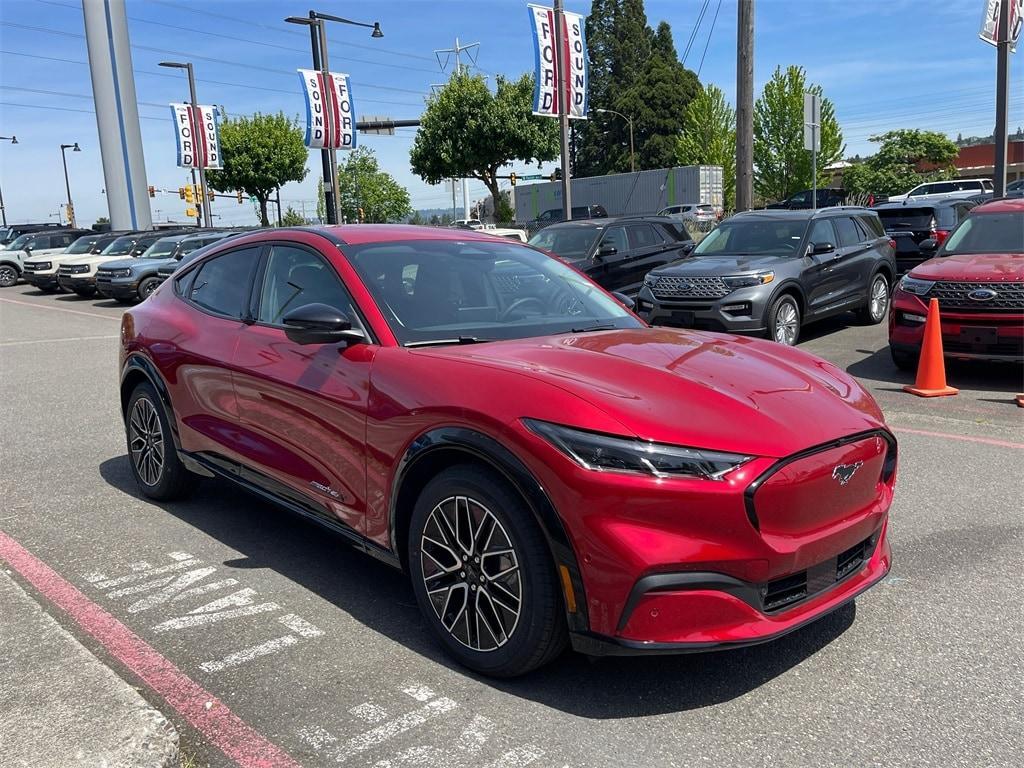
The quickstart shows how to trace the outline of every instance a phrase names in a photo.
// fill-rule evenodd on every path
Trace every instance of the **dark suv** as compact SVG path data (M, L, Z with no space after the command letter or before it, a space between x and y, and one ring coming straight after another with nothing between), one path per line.
M810 209L813 201L818 208L830 207L842 205L846 198L845 190L837 188L817 188L816 199L812 199L812 189L802 190L783 200L767 205L766 209L780 209L797 210Z
M534 232L553 223L565 221L563 209L559 207L547 210L526 224L527 231ZM578 220L600 218L608 218L608 213L602 205L586 205L584 206L573 206L572 211L572 220Z
M904 203L900 202L884 203L875 206L871 209L876 211L887 233L896 244L896 260L899 274L904 274L932 256L934 252L922 253L919 246L924 240L932 239L940 247L950 233L977 203L975 200L960 198L943 199Z
M552 254L583 272L606 289L632 295L637 293L646 274L651 270L686 257L694 249L694 242L681 222L666 216L632 216L615 218L563 222L546 227L531 238L529 244Z
M653 324L762 334L790 346L797 342L802 324L853 309L864 323L877 324L885 318L896 268L893 245L875 212L861 207L838 207L798 211L751 211L734 215L705 237L686 261L647 274L636 307Z

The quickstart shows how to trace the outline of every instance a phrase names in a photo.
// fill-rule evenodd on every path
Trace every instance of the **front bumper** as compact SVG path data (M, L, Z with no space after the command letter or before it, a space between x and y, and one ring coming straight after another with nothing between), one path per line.
M48 290L52 290L58 288L58 277L56 272L42 273L37 273L28 271L24 271L21 276L27 283L37 288Z
M97 275L95 282L95 286L98 294L105 297L120 299L138 298L138 290L139 280L132 278L106 278L102 275Z
M60 287L66 290L75 292L84 291L95 290L96 286L96 280L95 275L57 275L57 282Z
M637 296L637 313L652 325L658 325L735 333L762 333L766 332L765 311L768 301L766 293L759 287L738 289L722 298L710 298L660 299L656 297L649 286L644 285Z

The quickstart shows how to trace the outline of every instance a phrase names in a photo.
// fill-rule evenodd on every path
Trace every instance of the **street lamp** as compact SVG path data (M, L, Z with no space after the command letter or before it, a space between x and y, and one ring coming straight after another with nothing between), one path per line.
M2 224L5 228L7 225L6 215L2 193L2 188L0 188L0 218L2 218ZM5 136L0 136L0 140L5 141L10 141L11 145L16 145L18 142L16 136L7 137Z
M70 189L66 158L66 150L71 149L75 152L81 152L80 148L77 142L73 144L61 144L60 147L62 153L62 157L66 187L67 197L67 213L70 227L74 228L76 225L74 209Z
M201 119L197 100L193 66L191 62L160 62L158 66L169 68L186 69L188 78L190 97L190 103L194 115L199 116L199 131L204 130L201 125ZM200 197L202 198L200 202L204 225L208 227L212 225L212 220L206 179L205 168L201 167L198 169L199 177ZM193 169L193 186L195 186L195 169ZM193 136L193 141L198 143L199 137Z
M635 172L635 159L633 135L633 116L627 116L619 112L613 110L600 108L595 108L593 111L600 113L607 113L615 115L627 121L629 126L630 146L630 150L631 172Z
M364 23L332 15L309 11L308 18L292 16L286 18L284 22L310 26L312 66L320 71L326 85L329 69L325 21L332 21L344 24L372 29L371 38L378 39L383 37L379 22ZM339 223L338 175L336 149L331 146L321 153L325 198L325 205L328 223L333 224ZM324 87L324 102L325 114L331 114L334 94Z

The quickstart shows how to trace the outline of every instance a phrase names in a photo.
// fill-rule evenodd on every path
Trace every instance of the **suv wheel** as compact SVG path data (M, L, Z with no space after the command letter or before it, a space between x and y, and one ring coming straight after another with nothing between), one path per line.
M447 651L462 664L484 674L507 677L523 674L553 659L565 646L567 634L555 567L541 532L519 496L497 475L472 465L458 465L441 472L424 488L416 502L407 539L409 569L416 598L424 618Z
M874 325L881 323L885 318L889 308L890 298L889 284L885 274L879 273L874 275L871 281L866 305L856 312L858 321L863 324Z
M919 359L918 355L908 352L894 349L890 346L890 352L893 362L897 368L903 371L916 372L918 365Z
M126 419L126 431L128 456L133 475L143 495L156 500L169 500L183 496L191 487L190 483L191 477L177 455L166 416L153 387L146 382L135 387L128 404Z
M799 306L795 298L787 293L776 299L771 306L768 317L768 328L770 338L779 343L791 346L795 345L799 337L801 320Z
M0 287L12 287L17 284L19 277L19 273L15 267L9 264L0 264Z
M142 301L152 294L160 284L160 281L158 277L152 276L141 281L137 289L139 300Z

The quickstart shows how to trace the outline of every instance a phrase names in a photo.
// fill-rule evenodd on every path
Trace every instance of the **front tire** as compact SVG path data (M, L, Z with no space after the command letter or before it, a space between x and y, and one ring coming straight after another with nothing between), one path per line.
M909 352L894 349L890 346L890 352L893 363L899 370L914 373L917 369L919 361L919 356Z
M139 301L143 301L157 289L161 282L158 277L153 276L142 280L139 285L137 291Z
M146 497L157 500L170 500L182 497L191 490L194 479L184 466L177 454L168 421L155 389L149 383L140 383L131 394L126 413L126 433L128 457L132 472L141 493Z
M794 347L799 339L801 320L800 308L795 298L789 294L782 294L772 303L768 315L768 324L769 338L779 343Z
M9 264L2 264L0 267L0 287L6 288L15 286L20 278L20 274L16 268Z
M882 322L885 318L889 309L890 299L889 281L884 274L878 273L873 276L869 287L867 304L856 312L858 323L865 325L876 325Z
M509 677L523 674L552 660L565 646L567 639L565 617L552 557L539 528L522 499L499 475L473 465L457 465L438 474L422 491L415 505L407 538L408 565L416 600L429 627L450 655L466 667L490 676Z

